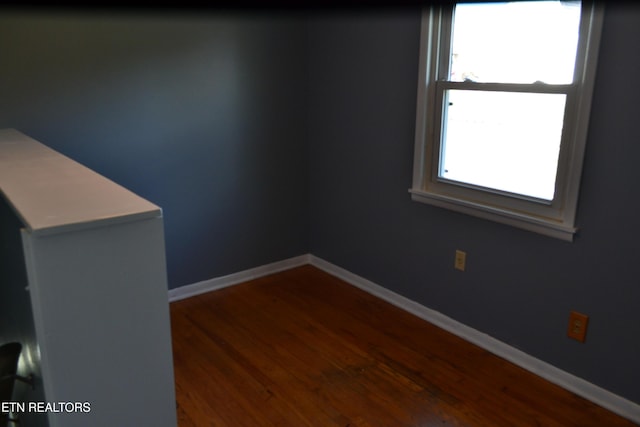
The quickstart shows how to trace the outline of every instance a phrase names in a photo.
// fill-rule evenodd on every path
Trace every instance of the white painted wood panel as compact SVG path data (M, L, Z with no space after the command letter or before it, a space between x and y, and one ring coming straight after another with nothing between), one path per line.
M36 384L44 389L45 402L88 402L91 412L50 412L38 427L83 427L142 426L173 427L177 425L162 213L160 208L96 173L15 130L0 130L0 191L24 225L21 232L29 296L37 341Z
M30 231L37 234L55 232L95 225L100 222L111 223L134 218L154 217L160 215L160 208L110 180L14 129L1 129L0 134L0 189Z

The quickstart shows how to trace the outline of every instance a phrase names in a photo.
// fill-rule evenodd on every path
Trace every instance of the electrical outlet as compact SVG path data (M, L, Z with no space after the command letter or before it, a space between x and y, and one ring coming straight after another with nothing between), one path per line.
M574 311L570 312L569 322L567 336L580 342L585 342L588 322L588 316Z
M465 271L466 263L466 252L460 250L456 250L455 253L455 258L454 265L455 269L462 271Z

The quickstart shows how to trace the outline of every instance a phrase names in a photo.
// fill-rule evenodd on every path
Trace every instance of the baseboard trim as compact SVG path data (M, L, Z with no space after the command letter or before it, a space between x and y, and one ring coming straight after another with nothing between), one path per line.
M388 302L478 346L586 399L591 401L635 423L640 424L640 405L584 380L519 350L490 336L463 324L439 312L433 310L333 264L313 255L307 255L310 264L363 290Z
M224 276L219 277L176 288L169 290L168 294L169 298L169 302L173 302L234 285L261 277L311 263L309 254L303 255L276 262Z

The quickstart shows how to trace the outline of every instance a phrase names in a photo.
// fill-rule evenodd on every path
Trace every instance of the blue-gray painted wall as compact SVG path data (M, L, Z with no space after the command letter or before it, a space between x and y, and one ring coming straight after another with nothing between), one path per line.
M412 180L420 16L417 11L321 17L310 23L310 112L309 116L311 252L316 255L576 375L634 401L640 403L640 318L640 279L638 275L640 199L640 167L640 104L640 56L633 54L640 40L640 9L612 5L606 12L577 222L581 230L574 242L570 243L412 201L408 193ZM571 309L591 316L585 345L565 337ZM455 248L468 252L465 273L453 269Z
M88 166L163 208L170 288L185 285L299 255L308 251L307 229L306 63L303 59L306 35L302 21L291 14L270 15L205 9L140 11L113 8L104 10L74 10L64 9L21 13L12 9L0 13L0 128L13 127Z
M14 127L70 156L164 208L170 287L177 287L310 252L574 374L636 402L640 402L640 322L636 316L640 302L640 286L636 270L639 167L635 164L640 155L637 99L640 94L640 58L632 52L640 41L640 10L618 4L607 8L578 215L579 233L573 244L412 201L408 193L412 176L420 13L410 9L375 12L315 13L307 16L215 13L79 13L0 14L0 127ZM585 345L565 338L569 311L578 310L591 316ZM463 273L452 269L455 248L467 251L467 270Z

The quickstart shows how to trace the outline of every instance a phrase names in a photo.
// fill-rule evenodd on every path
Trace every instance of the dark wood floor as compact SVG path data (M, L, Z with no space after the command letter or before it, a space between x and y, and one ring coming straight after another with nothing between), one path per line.
M598 427L629 426L633 424L591 403L397 308L310 266L305 266L171 304L171 312L179 427L239 426L382 426L386 427L413 426L563 426Z

